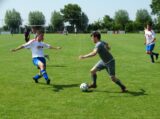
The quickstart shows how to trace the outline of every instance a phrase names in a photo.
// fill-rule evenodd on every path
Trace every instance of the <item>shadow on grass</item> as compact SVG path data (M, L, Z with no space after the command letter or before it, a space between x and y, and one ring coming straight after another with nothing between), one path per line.
M145 93L146 91L144 89L140 89L140 91L131 91L125 92L133 96L138 96L149 95Z
M66 67L68 66L62 65L47 65L47 67Z
M53 90L53 91L58 92L61 90L64 90L64 88L68 88L77 87L80 85L78 84L74 84L62 85L58 85L54 84L52 85L54 89Z
M68 84L64 85L60 85L54 84L47 85L46 83L40 82L38 83L36 84L39 85L37 84L44 85L48 86L45 88L53 88L54 93L55 92L58 92L65 89L66 88L80 87L79 86L79 84L70 84L66 85ZM84 92L82 91L84 93L90 93L94 91L92 90L89 90L85 91Z
M97 91L95 92L100 92L113 93L125 94L129 94L133 96L140 96L149 95L145 93L147 92L143 89L139 89L139 91L128 91L124 93L120 92L116 92L106 91Z
M155 63L159 63L160 65L160 61L156 61Z

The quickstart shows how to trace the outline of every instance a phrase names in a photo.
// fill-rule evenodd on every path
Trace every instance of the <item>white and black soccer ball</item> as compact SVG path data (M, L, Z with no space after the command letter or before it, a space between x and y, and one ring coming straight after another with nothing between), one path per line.
M83 93L84 92L88 91L88 84L86 83L81 83L80 85L80 89Z

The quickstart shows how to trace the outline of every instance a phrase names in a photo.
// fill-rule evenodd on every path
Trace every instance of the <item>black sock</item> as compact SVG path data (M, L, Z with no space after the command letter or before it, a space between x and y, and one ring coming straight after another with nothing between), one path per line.
M158 55L158 53L156 53L152 52L153 55Z
M154 59L153 54L154 53L150 54L151 60L153 63L154 61Z
M120 89L124 89L125 87L121 82L120 80L116 80L115 83L119 86L122 88Z
M96 84L97 75L95 74L91 75L91 76L93 83L93 85L97 85Z

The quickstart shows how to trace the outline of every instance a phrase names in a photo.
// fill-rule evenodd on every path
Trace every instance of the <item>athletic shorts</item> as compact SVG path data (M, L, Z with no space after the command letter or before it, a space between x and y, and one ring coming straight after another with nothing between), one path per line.
M146 51L153 51L155 44L150 44L152 45L147 45L146 47Z
M115 60L114 59L112 60L107 63L106 63L101 60L93 67L96 67L97 70L100 71L104 69L106 69L106 70L110 76L115 76Z
M46 68L46 61L44 57L37 57L32 59L34 65L38 67L38 62L42 62Z

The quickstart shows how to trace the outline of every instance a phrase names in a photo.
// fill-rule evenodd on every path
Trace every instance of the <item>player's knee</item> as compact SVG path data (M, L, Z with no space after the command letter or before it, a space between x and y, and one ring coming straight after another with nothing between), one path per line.
M39 67L41 70L45 69L44 63L43 65L42 62L39 66Z
M90 72L92 75L96 74L96 71L94 70L90 70Z
M151 52L149 51L147 51L146 54L151 54Z
M116 77L114 76L112 76L110 77L113 82L116 82Z

